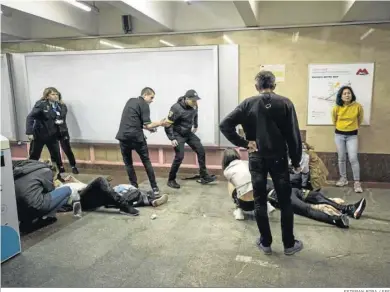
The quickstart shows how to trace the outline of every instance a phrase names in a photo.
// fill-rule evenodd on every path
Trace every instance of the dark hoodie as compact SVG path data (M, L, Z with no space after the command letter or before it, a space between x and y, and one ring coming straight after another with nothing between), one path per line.
M192 132L192 127L197 128L198 126L198 110L185 104L185 97L180 97L177 102L171 108L168 117L168 121L172 124L170 127L166 127L165 130L167 137L171 140L181 140L186 138L190 136Z
M13 170L15 183L15 189L17 204L18 216L20 221L32 220L43 215L43 210L48 210L51 202L51 196L49 193L55 189L53 182L53 172L47 164L33 160L26 160L15 162Z

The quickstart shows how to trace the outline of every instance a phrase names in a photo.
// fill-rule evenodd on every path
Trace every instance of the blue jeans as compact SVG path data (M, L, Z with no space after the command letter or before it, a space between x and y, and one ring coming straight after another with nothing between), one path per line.
M358 135L347 135L335 134L335 141L337 149L338 155L338 162L339 170L341 178L347 179L346 166L346 157L348 152L348 157L351 164L353 175L354 181L360 181L360 167L358 159Z
M72 192L71 188L67 186L63 186L65 187L60 187L51 192L50 191L51 200L49 208L46 210L44 210L46 214L56 213L59 209L67 203Z

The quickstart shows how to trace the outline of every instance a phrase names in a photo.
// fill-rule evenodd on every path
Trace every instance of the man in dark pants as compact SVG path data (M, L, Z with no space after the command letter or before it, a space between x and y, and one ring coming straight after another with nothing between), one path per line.
M258 247L266 254L271 254L272 236L267 211L267 194L266 189L268 172L273 180L280 205L282 234L285 255L291 255L299 251L303 248L302 242L295 239L293 232L293 209L291 203L291 190L287 152L290 156L294 171L298 172L302 154L302 146L299 127L295 110L293 103L287 98L274 93L275 83L275 77L271 71L261 71L255 78L256 88L260 94L249 98L244 101L220 123L220 129L226 138L236 146L248 148L249 156L249 166L251 174L254 194L256 221L261 235L257 243ZM246 138L239 136L235 129L238 124L242 125Z
M124 108L121 119L119 130L115 138L120 141L120 147L122 155L126 168L130 182L133 186L138 188L137 177L133 165L132 154L132 150L135 150L139 156L145 168L152 188L155 195L159 195L159 189L156 180L154 171L150 160L145 135L144 137L143 129L145 129L154 132L156 127L169 125L164 120L156 122L151 122L150 117L150 111L149 104L152 103L155 96L154 89L147 87L141 91L141 96L137 98L133 98L129 99Z
M198 115L197 102L200 98L195 90L188 90L184 96L180 97L176 103L171 108L169 113L167 122L171 125L165 128L166 133L175 151L175 157L172 164L167 185L172 188L180 188L180 185L176 181L176 176L184 157L184 148L186 142L197 155L200 171L200 182L203 184L209 183L215 180L215 176L210 176L207 171L206 165L205 152L204 148L199 138L195 134L198 128Z

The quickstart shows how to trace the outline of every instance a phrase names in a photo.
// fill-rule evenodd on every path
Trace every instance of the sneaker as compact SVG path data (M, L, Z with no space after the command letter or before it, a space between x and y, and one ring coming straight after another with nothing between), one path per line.
M360 182L356 181L354 184L354 191L357 193L362 193L363 191L362 187Z
M276 208L272 206L268 201L267 203L267 211L268 215L271 215L276 209Z
M61 166L59 169L59 173L65 173L65 169L64 166Z
M345 178L340 178L339 181L336 182L336 186L339 187L347 186L348 184L348 180Z
M81 203L78 201L77 201L73 203L73 216L76 217L81 218L82 216L82 210Z
M243 220L245 219L243 211L241 208L236 208L238 209L235 209L233 213L236 220Z
M367 199L363 198L361 200L354 204L353 205L349 205L347 209L347 214L352 217L356 219L359 219L361 216L366 206L366 200Z
M127 206L125 207L121 207L120 209L120 213L126 215L138 216L139 215L139 211L135 208L131 206Z
M345 214L343 214L339 216L334 216L337 217L333 221L337 227L344 228L349 228L349 219L347 215Z
M163 194L161 197L152 201L152 205L153 207L157 207L161 205L166 203L168 200L168 196L167 194Z
M172 188L179 189L180 187L180 185L175 181L177 180L169 180L167 184L168 186Z
M289 248L285 248L284 250L284 254L287 255L293 255L298 252L302 250L303 248L303 243L301 241L297 240L295 240L294 246Z
M77 168L78 167L73 166L75 167L72 167L72 173L75 174L79 174L79 172Z
M260 238L258 238L256 242L257 247L261 250L262 250L265 255L270 255L272 254L272 250L271 246L265 247L267 246L263 246L260 240Z
M216 176L214 175L208 175L208 174L200 178L199 182L202 184L207 184L215 181L216 180Z
M160 194L159 188L158 187L154 187L153 189L152 187L153 193L156 197L157 196Z

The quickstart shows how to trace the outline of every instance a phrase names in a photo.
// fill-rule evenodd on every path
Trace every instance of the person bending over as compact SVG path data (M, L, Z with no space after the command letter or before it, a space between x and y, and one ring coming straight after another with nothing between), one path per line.
M55 189L54 182L54 177L57 173L57 171L45 163L33 160L24 160L15 162L13 168L18 217L20 222L21 229L27 229L38 220L48 220L55 221L56 212L64 205L68 203L73 205L73 208L79 208L80 204L77 199L71 197L72 192L70 188L65 186L60 188Z
M26 118L26 134L31 142L30 144L29 159L34 160L39 160L44 146L46 145L50 153L51 158L56 164L60 172L64 172L64 169L60 153L60 149L58 141L58 127L56 122L60 113L59 113L55 104L58 99L58 90L53 87L49 87L44 90L42 98L36 102L32 110Z
M248 161L242 160L238 152L234 149L226 149L223 154L222 163L223 174L228 181L229 192L236 206L234 214L236 220L244 220L244 212L250 212L254 210L253 187L250 174L249 173L249 165ZM272 213L276 209L269 203L267 203L267 208L268 214Z
M348 228L349 224L348 216L358 219L361 217L366 205L366 201L364 198L354 204L346 205L339 204L332 200L326 197L320 192L316 191L302 190L298 188L292 188L291 199L294 213L318 221L335 225L342 228ZM223 157L223 163L231 161L228 165L229 171L232 174L229 174L229 194L232 195L235 189L238 193L240 188L236 189L237 181L250 181L251 177L249 167L242 167L246 164L246 161L241 160L239 153L234 149L225 149ZM281 208L271 179L267 179L267 201L277 208ZM254 205L253 198L247 197L243 209L248 212L254 210ZM321 205L331 206L334 210L331 215L317 209L315 205Z
M167 202L168 198L167 193L161 196L157 195L154 195L153 191L145 192L129 184L123 184L113 187L112 188L107 179L100 177L96 178L88 184L85 184L70 176L66 178L64 183L59 183L57 184L70 187L72 191L79 193L81 206L82 210L87 211L91 211L104 206L108 208L117 208L123 214L136 216L140 214L136 207L149 206L157 207ZM66 206L65 209L71 209Z
M208 174L206 166L206 159L204 147L196 134L195 134L198 128L198 111L197 102L200 98L195 90L188 90L184 96L180 97L176 103L171 108L168 115L168 120L169 126L165 127L165 131L169 140L170 140L175 152L175 157L170 170L167 185L172 188L180 188L180 185L177 183L176 178L177 173L184 158L184 147L186 142L197 155L200 173L200 183L205 184L215 181L216 177Z

